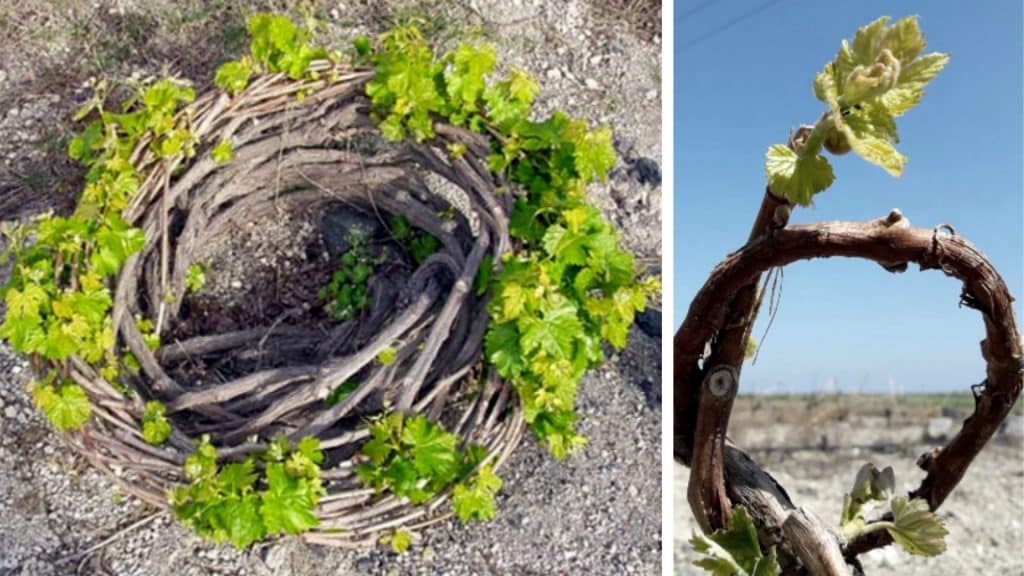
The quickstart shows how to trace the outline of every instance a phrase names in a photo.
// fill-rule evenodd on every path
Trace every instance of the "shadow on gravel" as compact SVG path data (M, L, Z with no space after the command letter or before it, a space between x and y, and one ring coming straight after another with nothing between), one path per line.
M0 119L9 115L2 130L19 135L0 167L0 221L23 219L48 210L64 215L72 210L82 186L83 170L67 157L67 144L82 127L72 119L77 108L90 96L89 79L121 79L137 72L144 76L169 73L191 80L199 93L210 84L216 67L244 50L247 43L245 24L249 14L261 8L261 3L231 1L208 4L194 0L161 6L157 1L140 12L117 11L74 1L62 10L46 0L29 0L0 9L0 34L9 40L8 49L0 49L0 69L23 69L23 74L12 73L0 92ZM54 99L39 106L39 100L46 97ZM39 109L35 117L26 111Z

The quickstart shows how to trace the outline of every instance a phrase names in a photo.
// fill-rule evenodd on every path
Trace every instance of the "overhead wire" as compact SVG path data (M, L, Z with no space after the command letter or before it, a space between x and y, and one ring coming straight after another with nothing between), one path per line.
M721 0L708 0L701 3L694 7L688 9L677 16L675 21L680 22L686 19L719 2Z
M711 30L689 41L683 43L677 51L684 52L702 43L711 39L748 19L754 17L784 0L769 0L761 4L732 18Z

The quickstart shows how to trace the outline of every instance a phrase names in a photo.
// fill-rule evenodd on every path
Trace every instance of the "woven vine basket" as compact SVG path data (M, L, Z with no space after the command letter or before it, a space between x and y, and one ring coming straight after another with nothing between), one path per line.
M182 468L197 439L207 434L222 462L237 461L265 450L271 438L317 436L325 456L320 473L326 492L315 508L320 527L302 534L307 541L340 546L372 545L387 531L420 528L450 516L450 489L417 506L391 495L380 495L359 480L354 470L372 416L391 410L422 414L442 423L462 441L485 446L489 463L500 467L519 442L525 428L519 403L510 385L482 367L483 338L488 324L487 298L471 288L480 266L499 262L512 248L507 226L514 195L494 193L507 185L487 169L488 141L482 136L451 125L436 125L436 137L425 143L383 141L371 118L365 88L374 71L316 60L308 70L320 80L294 80L283 74L258 75L236 96L213 88L179 112L175 122L185 122L197 139L195 157L157 158L143 138L130 158L144 181L124 213L126 222L144 231L145 246L124 263L113 291L113 319L118 341L136 357L141 370L129 382L135 393L125 395L87 363L74 357L67 363L68 376L87 393L94 413L85 426L66 435L70 444L92 464L111 475L126 491L157 507L169 508L168 492L187 481ZM399 215L439 240L439 249L421 262L397 261L388 282L369 285L370 307L355 320L315 325L275 320L224 333L168 338L189 315L187 277L198 249L231 235L236 223L274 220L283 212L313 214L338 208L385 221ZM173 432L162 447L146 443L140 431L147 398L163 401ZM193 366L245 354L258 348L259 362L232 361L229 374L197 379ZM141 319L154 325L164 344L152 351L139 328ZM331 393L350 380L360 384L338 403L324 402ZM210 150L229 141L234 157L225 163L213 160ZM394 362L380 361L380 352L393 347ZM445 153L453 144L466 151L458 156Z

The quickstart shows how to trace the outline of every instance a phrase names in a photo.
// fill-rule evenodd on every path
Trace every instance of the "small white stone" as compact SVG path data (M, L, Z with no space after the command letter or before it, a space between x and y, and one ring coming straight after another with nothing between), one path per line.
M657 89L651 89L645 93L645 99L649 101L652 100L656 99L658 95L658 93Z
M602 55L596 55L591 57L589 61L591 65L597 65L602 61L603 57Z
M597 81L591 78L587 78L585 81L585 84L588 89L595 90L599 88L599 85Z
M556 68L552 68L547 70L546 75L549 79L558 79L562 76L560 71Z
M231 288L236 289L241 289L242 285L241 281L237 280L232 280L230 284Z
M4 414L5 418L10 419L15 419L18 413L17 407L13 405L8 405L4 410Z

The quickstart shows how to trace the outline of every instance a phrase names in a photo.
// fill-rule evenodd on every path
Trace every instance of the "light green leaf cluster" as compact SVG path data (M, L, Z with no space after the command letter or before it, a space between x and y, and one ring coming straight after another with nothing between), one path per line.
M440 248L440 241L428 232L413 227L404 215L395 215L391 223L391 236L396 243L406 246L410 256L418 263L422 263Z
M317 75L308 71L312 61L330 58L327 51L313 42L314 32L311 23L304 27L297 26L288 16L268 13L258 13L250 17L248 28L250 39L250 54L236 60L227 62L219 67L215 76L215 84L230 94L237 95L247 87L252 76L261 72L281 72L296 80L304 78L316 79ZM215 150L215 160L219 156Z
M206 271L204 265L197 263L193 263L189 265L186 274L186 286L190 292L194 293L200 291L206 283Z
M91 405L85 391L80 387L69 380L65 380L59 385L52 384L52 375L46 381L33 384L33 399L36 406L45 414L47 418L56 429L62 432L79 428L86 423L91 414Z
M253 61L264 66L271 72L283 72L293 79L300 79L305 75L312 61L319 59L326 59L328 55L325 49L311 44L312 29L297 27L288 16L265 13L258 13L251 17L249 23L249 32L251 39L250 50Z
M168 78L156 80L128 80L123 84L128 96L117 111L103 109L108 88L105 82L98 83L95 96L75 117L97 117L68 146L68 155L88 167L85 186L75 211L68 217L45 216L11 234L15 266L8 281L1 290L9 311L0 327L0 337L8 341L16 351L60 363L74 355L94 365L102 376L115 385L122 366L115 349L114 329L110 317L112 302L109 284L128 258L140 250L145 241L142 231L127 224L121 214L137 191L141 178L130 159L143 138L148 138L150 150L159 158L193 154L194 139L180 115L181 106L194 100L194 91L180 80Z
M894 497L895 481L892 467L879 471L869 462L859 470L852 491L845 496L844 505L840 527L842 536L848 540L873 531L884 529L888 531L895 542L912 554L924 556L935 556L945 551L944 538L948 533L940 519L930 510L927 502L919 498L909 500L904 496ZM894 520L868 522L866 516L871 509L884 504L888 502Z
M456 515L462 522L477 521L487 521L493 519L496 514L496 507L493 499L502 486L502 481L493 471L493 467L489 464L481 467L477 473L470 479L455 486L452 495L452 502Z
M835 179L832 168L826 158L820 155L799 155L785 145L776 144L770 147L767 154L766 170L769 188L776 194L780 194L792 202L802 205L808 205L815 194L829 187Z
M923 556L935 556L943 553L946 549L944 538L948 533L941 521L930 509L926 501L919 498L909 500L904 497L897 497L892 499L890 504L894 519L890 526L885 526L894 540L898 544L911 554Z
M355 468L359 477L379 492L388 491L415 504L423 503L453 485L453 506L457 516L463 521L491 519L495 513L494 496L502 484L490 465L481 466L478 472L471 476L472 471L486 458L486 449L472 444L463 451L459 447L458 437L421 415L405 417L397 412L378 418L370 427L371 439L364 444L361 451L367 461Z
M586 441L574 432L574 398L583 372L602 362L601 341L622 348L636 313L644 309L648 295L658 289L656 282L637 283L633 256L619 248L616 232L586 200L586 184L603 178L616 161L608 128L590 130L586 123L557 112L540 122L530 119L532 103L540 87L527 73L513 68L505 78L495 78L495 48L483 42L464 43L442 57L435 57L426 38L414 27L405 25L382 36L373 48L368 40L359 41L356 49L376 67L376 78L367 86L383 135L396 141L410 135L419 141L433 137L436 118L488 135L493 145L488 167L529 192L515 203L509 230L521 247L502 264L503 268L491 281L483 277L477 290L492 287L495 296L489 309L492 319L486 339L486 355L502 376L512 381L525 407L525 417L537 435L559 459Z
M142 429L145 441L154 445L161 445L170 437L172 430L171 426L165 415L166 408L161 402L155 401L150 401L146 403L142 421L143 428Z
M320 288L317 293L318 299L324 301L327 312L336 319L343 321L351 320L371 305L368 290L368 281L374 273L377 266L383 262L382 257L374 257L369 251L364 240L357 235L350 235L349 240L351 248L342 255L338 266L328 283Z
M439 89L445 66L444 62L436 61L428 43L415 26L400 26L381 36L377 51L372 53L371 60L376 68L376 76L367 86L367 94L378 111L379 126L383 135L390 140L400 141L410 134L419 142L434 135L432 115L440 112L444 104L443 92Z
M255 70L250 57L244 57L237 61L229 61L219 67L215 75L215 84L230 94L237 94L244 90L248 85L250 77L254 74Z
M404 554L408 551L412 541L412 537L409 532L402 530L396 530L394 533L385 535L380 538L379 543L385 545L390 545L394 553L399 554L399 555Z
M862 532L866 525L865 514L872 503L886 501L892 496L895 486L894 470L889 466L880 471L871 463L865 463L858 472L851 492L845 496L842 516L840 524L843 536L849 539Z
M397 349L393 347L386 347L378 353L377 359L381 364L386 366L394 363L397 359Z
M160 336L155 331L155 327L152 321L137 314L135 318L135 324L140 333L142 340L150 350L156 350L161 346Z
M699 553L704 557L692 563L715 576L777 576L780 571L773 546L765 556L762 552L756 530L751 519L743 507L736 506L726 528L707 536L694 532L689 544Z
M229 541L240 549L274 534L298 534L316 527L320 523L314 511L320 497L324 493L319 466L323 459L318 438L305 437L294 447L283 437L276 439L270 446L259 463L253 456L241 462L218 465L216 450L205 436L198 444L196 451L185 460L184 473L191 483L174 489L169 498L176 517L203 537L219 543Z
M816 125L808 140L787 153L778 144L769 148L766 168L770 190L800 205L810 204L813 195L826 189L834 179L830 164L820 153L822 145L830 152L840 155L852 150L866 160L881 167L894 177L900 177L907 159L894 148L899 141L895 119L920 102L924 94L924 88L942 69L949 60L949 55L938 53L922 55L927 43L914 16L901 19L890 25L888 17L882 17L859 29L851 42L843 41L835 59L815 76L814 95L829 106L829 110Z
M213 147L211 151L211 158L217 163L223 163L228 162L233 159L234 153L231 143L227 140L221 140L218 144Z

